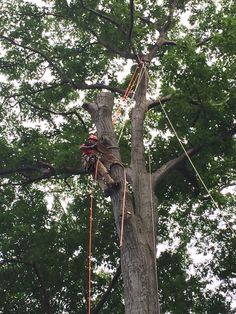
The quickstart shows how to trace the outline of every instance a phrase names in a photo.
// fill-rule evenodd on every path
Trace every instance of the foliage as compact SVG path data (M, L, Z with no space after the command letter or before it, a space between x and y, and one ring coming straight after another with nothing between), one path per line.
M108 87L125 89L132 73L127 73L127 77L120 79L120 72L135 65L135 52L144 55L156 41L157 29L168 21L171 1L158 1L158 5L151 1L136 1L132 26L129 2L109 0L83 1L40 1L40 5L29 1L3 0L1 4L0 35L0 95L1 103L0 144L0 170L13 169L34 164L41 159L48 161L58 171L56 176L28 182L25 171L1 172L0 249L0 313L45 313L45 299L49 299L50 313L87 313L87 250L89 214L89 183L86 177L68 174L68 168L79 169L81 161L79 145L86 138L89 128L93 127L89 118L82 108L85 96L94 102L97 91ZM177 45L164 45L158 49L154 61L150 66L150 93L153 98L157 89L160 96L171 95L171 102L166 104L166 110L186 148L201 146L201 152L191 158L221 209L213 208L209 198L190 165L185 162L162 180L155 190L160 202L158 240L163 251L159 254L158 265L161 304L163 313L233 313L231 303L235 288L235 196L226 189L235 185L235 132L236 106L235 61L236 7L234 1L192 1L178 1L168 37ZM93 249L93 307L98 303L119 264L119 251L110 204L103 197L100 191L95 190ZM170 160L182 154L178 141L171 130L161 108L157 105L146 114L144 138L151 153L151 168L155 171ZM122 283L120 279L101 313L123 313ZM130 160L130 122L127 122L120 144L123 162L127 165ZM204 255L203 261L198 263L192 259L192 254ZM121 102L118 89L116 93L117 102ZM187 15L188 19L187 25L182 21ZM122 124L117 126L118 134L122 128ZM127 35L130 31L132 38L130 42ZM33 174L39 175L40 171L36 169Z

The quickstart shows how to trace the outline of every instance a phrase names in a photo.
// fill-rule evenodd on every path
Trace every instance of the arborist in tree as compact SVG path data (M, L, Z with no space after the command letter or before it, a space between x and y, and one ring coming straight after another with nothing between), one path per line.
M112 192L120 186L120 182L115 182L109 173L111 168L114 164L118 164L124 167L120 162L109 150L113 147L108 147L103 144L98 140L96 135L93 134L88 137L84 144L79 145L83 155L82 160L82 164L87 173L91 173L95 179L99 180L102 185L104 192L105 196L108 196L112 194Z

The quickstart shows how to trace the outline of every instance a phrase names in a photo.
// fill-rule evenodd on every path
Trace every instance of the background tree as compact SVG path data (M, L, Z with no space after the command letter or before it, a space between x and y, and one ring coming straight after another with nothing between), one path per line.
M35 4L29 1L3 0L1 4L0 34L1 48L1 165L1 236L0 307L2 313L87 313L87 247L89 210L88 177L82 176L79 146L87 136L89 128L95 125L99 138L106 137L112 145L117 146L117 137L123 129L123 115L120 122L112 126L112 120L136 65L145 68L132 102L126 102L122 109L130 114L118 147L112 151L125 165L129 188L126 194L126 209L132 213L125 221L123 247L119 250L120 214L124 185L124 171L119 165L112 168L112 176L121 182L121 189L112 195L111 200L105 199L99 188L95 191L96 205L94 216L93 258L93 312L111 313L159 313L159 302L163 313L230 313L235 281L235 198L228 188L235 185L235 100L236 96L235 73L235 3L231 1L144 1L70 1L39 1ZM215 208L188 161L167 121L162 104L203 179L219 206ZM110 287L115 289L112 294L104 293L115 270L116 272ZM158 266L156 270L155 236L158 232ZM202 263L191 260L196 252L202 257ZM119 279L120 261L123 282ZM159 283L157 288L156 271ZM210 285L214 281L214 290Z

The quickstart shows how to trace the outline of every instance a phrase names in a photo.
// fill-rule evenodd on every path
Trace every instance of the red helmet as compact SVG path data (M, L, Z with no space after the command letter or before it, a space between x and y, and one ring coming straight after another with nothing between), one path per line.
M89 134L88 140L97 141L97 136L95 134L91 134L90 136Z

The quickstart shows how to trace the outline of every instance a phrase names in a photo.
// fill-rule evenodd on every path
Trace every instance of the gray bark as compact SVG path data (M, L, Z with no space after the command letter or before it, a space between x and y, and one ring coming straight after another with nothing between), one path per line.
M144 155L143 134L143 121L146 110L145 89L144 85L137 94L136 101L136 105L132 113L132 125L131 170L129 173L133 190L133 197L128 193L126 193L126 199L125 210L131 212L131 215L125 215L123 244L121 248L121 267L124 286L125 314L159 314L158 290L157 285L156 272L155 227L153 231L152 209L157 207L152 203L153 193L151 186L150 174L146 170ZM103 92L98 95L96 103L85 103L84 107L90 114L96 126L98 138L105 136L111 142L111 146L117 146L117 140L112 123L112 112L114 101L112 94ZM112 167L111 174L114 179L121 182L121 188L112 195L111 199L118 235L120 235L120 218L124 184L124 170L121 166L117 165ZM120 159L119 150L115 149L111 152ZM142 84L146 84L146 78Z

